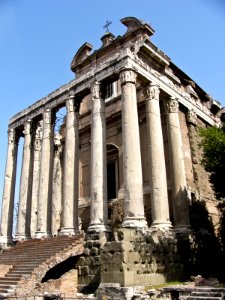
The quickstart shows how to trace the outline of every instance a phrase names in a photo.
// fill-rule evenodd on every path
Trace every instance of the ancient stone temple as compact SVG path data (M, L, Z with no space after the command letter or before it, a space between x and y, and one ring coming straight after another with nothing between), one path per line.
M200 210L194 210L195 206L203 209L211 221L215 238L216 234L217 213L214 194L208 180L208 175L200 164L198 128L213 125L220 125L224 112L219 103L213 99L171 61L169 57L154 45L150 40L155 31L147 24L133 17L128 17L121 20L126 29L125 35L116 37L108 31L101 39L103 44L99 49L92 51L92 45L88 43L83 44L76 53L71 64L71 69L76 78L12 117L9 122L8 135L8 149L2 205L1 231L0 242L3 248L16 242L16 247L39 241L54 240L78 236L82 233L84 237L83 249L69 255L78 257L71 267L78 271L78 287L94 286L103 288L111 283L123 287L161 283L174 278L182 278L191 262L182 255L189 245L193 250L197 235L206 222L202 221L201 226L196 227L196 219L203 217ZM13 238L13 218L18 146L19 139L23 139L23 153L21 170L17 227ZM66 107L66 115L57 135L54 130L57 111L63 107ZM203 270L211 273L210 267Z

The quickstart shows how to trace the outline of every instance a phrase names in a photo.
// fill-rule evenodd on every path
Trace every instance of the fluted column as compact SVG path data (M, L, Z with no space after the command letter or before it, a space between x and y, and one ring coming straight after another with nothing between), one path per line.
M79 178L79 103L75 103L75 97L71 96L66 102L67 112L66 121L65 142L64 157L63 190L63 213L62 220L63 226L60 234L68 235L70 234L74 235L78 230L78 212Z
M105 112L105 104L104 100L100 97L100 82L96 82L91 86L92 100L91 129L91 205L90 220L90 224L88 228L88 232L110 231L108 224L108 214L107 191L106 166L106 135Z
M122 108L122 121L123 143L123 158L124 180L125 187L124 204L124 219L122 225L124 227L138 228L148 226L144 215L143 192L142 166L141 161L140 144L139 129L137 105L136 86L136 73L131 69L125 69L120 72Z
M32 187L31 208L31 215L30 230L31 238L35 238L35 234L37 230L37 222L38 204L39 188L40 168L41 147L42 136L43 124L43 120L39 121L36 129L34 138L33 157L33 182Z
M0 244L10 244L12 241L13 219L14 199L15 190L16 172L17 159L18 145L18 140L14 129L9 129L8 134L8 148L6 165L4 182L4 186L2 202L1 219L1 227Z
M43 133L41 154L40 167L39 190L38 208L37 227L36 237L38 238L51 236L51 204L52 182L52 175L53 153L53 126L52 113L50 109L46 109L43 115Z
M189 226L189 215L187 193L187 187L185 170L183 150L182 142L180 125L179 120L179 104L178 99L172 97L166 101L166 113L167 119L168 139L170 154L170 164L172 176L172 202L173 206L174 226L174 230L186 230Z
M163 140L161 120L160 112L159 99L159 87L153 84L149 84L144 90L146 99L146 116L147 126L148 142L149 164L151 199L152 223L151 227L154 228L164 229L171 227L171 223L169 217L169 209L167 187L166 171Z
M22 240L30 238L30 211L32 184L32 178L31 174L32 168L32 157L31 152L32 148L31 139L31 120L28 120L24 125L24 137L23 154L21 174L20 185L19 195L18 218L17 227L16 240Z

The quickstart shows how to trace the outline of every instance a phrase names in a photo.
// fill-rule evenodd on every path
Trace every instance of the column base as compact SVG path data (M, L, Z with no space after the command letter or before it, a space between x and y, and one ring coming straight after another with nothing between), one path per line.
M191 228L190 229L190 225L177 225L179 226L174 226L173 229L174 232L179 234L180 233L185 233L190 232Z
M52 237L52 234L48 232L44 232L38 231L35 233L35 238L38 239L44 238L48 238Z
M172 225L170 221L153 221L153 222L150 228L153 231L159 231L157 230L164 231L170 230L172 229Z
M70 235L68 236L72 235L70 236L74 235L78 235L80 233L79 229L73 228L69 228L65 227L61 229L59 233L60 237L62 235Z
M147 228L147 222L145 218L138 218L128 217L126 218L125 218L122 224L122 227L125 228Z
M25 241L31 239L30 235L25 234L25 235L16 234L15 239L15 241Z
M107 232L111 232L111 229L109 225L101 224L90 224L87 230L88 233L94 233Z
M2 248L6 248L11 245L13 244L13 238L8 236L0 236L0 246L1 244Z

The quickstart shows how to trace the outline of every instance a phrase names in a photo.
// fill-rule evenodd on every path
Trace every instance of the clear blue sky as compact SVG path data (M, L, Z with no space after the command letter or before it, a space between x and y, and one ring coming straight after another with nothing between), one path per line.
M0 129L1 140L0 147L0 195L2 193L7 144L7 128L9 118L15 114L51 92L73 78L73 74L70 70L70 63L77 49L86 41L92 44L96 50L101 44L100 39L105 32L103 27L107 19L111 21L110 31L115 35L121 35L125 32L125 28L119 21L122 17L132 16L142 19L151 24L155 31L152 41L171 58L173 62L187 74L215 99L225 106L225 0L219 0L103 0L0 0L0 100L1 106Z

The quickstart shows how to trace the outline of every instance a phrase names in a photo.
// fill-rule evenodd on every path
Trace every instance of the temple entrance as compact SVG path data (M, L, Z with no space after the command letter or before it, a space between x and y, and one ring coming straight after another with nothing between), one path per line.
M116 173L116 161L114 160L107 163L107 196L108 200L111 200L117 198L117 190Z
M118 147L113 144L107 144L107 195L108 201L110 201L117 198L118 184L118 169L117 171L118 165Z

